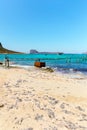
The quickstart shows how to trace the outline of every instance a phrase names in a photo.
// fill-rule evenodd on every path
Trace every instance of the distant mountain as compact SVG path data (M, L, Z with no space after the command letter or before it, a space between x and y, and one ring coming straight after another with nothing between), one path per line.
M3 47L1 43L0 44L0 53L5 53L9 54L16 53L20 53L22 52L18 52L10 50L9 50Z

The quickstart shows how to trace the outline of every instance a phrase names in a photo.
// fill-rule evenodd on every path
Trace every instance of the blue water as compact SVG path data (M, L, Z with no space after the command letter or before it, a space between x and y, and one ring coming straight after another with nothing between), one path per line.
M47 64L45 65L53 68L55 68L59 71L63 70L67 71L73 69L75 71L87 72L87 55L85 54L61 54L63 55L55 54L0 54L0 61L3 61L4 63L5 56L8 56L9 60L15 64L24 66L28 65L26 66L33 66L35 61L39 59L40 59L40 61L44 62Z

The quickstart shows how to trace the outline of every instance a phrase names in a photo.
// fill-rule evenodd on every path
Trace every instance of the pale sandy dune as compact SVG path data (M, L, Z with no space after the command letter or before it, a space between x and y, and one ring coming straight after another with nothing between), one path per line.
M12 68L8 69L0 68L0 130L87 130L87 77L81 74L74 75L65 74L61 74L53 72L53 73L45 71L46 70L41 69L37 69L33 67L28 69L16 68Z

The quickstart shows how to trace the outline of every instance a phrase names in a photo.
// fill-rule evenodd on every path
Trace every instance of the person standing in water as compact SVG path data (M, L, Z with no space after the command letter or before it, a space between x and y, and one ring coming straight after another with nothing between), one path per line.
M5 67L8 68L9 68L9 59L6 55L5 57Z

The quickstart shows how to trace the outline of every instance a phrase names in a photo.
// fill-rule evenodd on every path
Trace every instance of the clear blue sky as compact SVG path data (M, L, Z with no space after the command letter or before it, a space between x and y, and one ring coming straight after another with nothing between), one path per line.
M0 0L0 42L2 42L3 46L9 49L16 50L16 51L29 52L30 49L36 49L39 51L58 51L78 53L79 52L83 52L87 51L87 0Z

